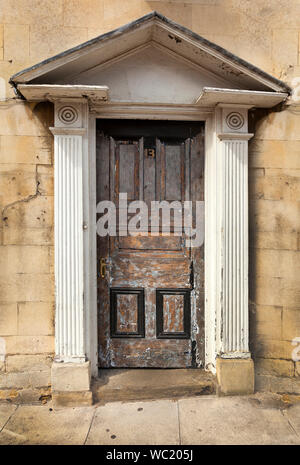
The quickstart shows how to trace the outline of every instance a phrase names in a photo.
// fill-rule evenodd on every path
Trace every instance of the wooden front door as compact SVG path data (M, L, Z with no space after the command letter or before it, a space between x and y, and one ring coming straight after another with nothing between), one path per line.
M167 368L204 366L204 246L198 247L187 246L186 236L180 234L171 211L170 232L166 234L162 228L162 222L151 230L151 201L179 202L179 213L183 212L183 202L187 200L204 200L204 127L202 123L99 120L97 128L97 201L110 200L116 205L117 221L116 236L97 237L98 245L98 301L99 367L148 367ZM138 232L131 236L126 230L127 226L124 222L127 207L129 221L137 221L136 211L130 207L130 202L144 200L149 212L147 225L143 220L137 225ZM127 193L127 204L119 205L119 193Z

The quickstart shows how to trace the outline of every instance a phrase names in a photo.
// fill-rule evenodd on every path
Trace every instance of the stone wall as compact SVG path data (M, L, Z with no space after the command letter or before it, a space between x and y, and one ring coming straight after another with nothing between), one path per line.
M0 359L0 397L29 397L32 388L37 388L38 396L47 395L54 347L53 225L53 158L52 137L47 128L52 125L53 110L51 104L27 104L16 99L7 79L14 73L77 44L122 25L154 9L289 83L300 74L299 34L300 30L300 2L296 0L188 0L153 1L132 0L0 0L0 204L2 215L0 234L0 346L6 345L6 355ZM251 348L255 357L258 388L291 391L299 389L299 384L285 384L287 377L296 379L300 374L300 365L292 361L292 340L300 335L299 248L300 197L299 177L300 169L300 106L291 106L270 112L253 112L250 121L257 134L250 147L250 282Z

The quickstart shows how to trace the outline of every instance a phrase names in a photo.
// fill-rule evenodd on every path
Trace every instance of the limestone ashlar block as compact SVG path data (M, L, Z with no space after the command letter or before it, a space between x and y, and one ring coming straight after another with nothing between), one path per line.
M10 227L2 229L2 237L3 235L2 243L5 245L49 245L53 246L54 242L54 235L53 226L47 226L49 227L33 228L26 228Z
M286 170L275 168L277 169L265 169L265 176L252 176L249 182L249 193L250 197L255 199L276 200L281 200L300 201L300 178L298 170ZM259 170L258 167L255 171Z
M277 250L267 250L259 249L255 250L251 249L252 254L251 259L254 276L258 276L279 277L289 279L293 279L300 274L300 255L299 251Z
M64 21L64 26L71 27L94 27L101 26L103 22L104 3L103 0L85 0L84 6L81 0L69 0L66 2L64 2L64 13L63 17ZM121 5L121 9L122 7L123 1ZM100 34L95 34L95 36Z
M22 169L24 164L46 164L50 165L52 163L53 143L53 136L31 136L5 135L0 137L0 157L1 163L12 164L22 164Z
M22 302L18 304L18 334L26 336L27 335L39 336L42 335L54 335L54 302Z
M300 392L300 380L296 378L285 377L281 377L268 375L263 375L257 374L255 378L255 389L261 391L267 391L282 394L286 394L295 395L299 396Z
M290 341L278 340L268 339L264 337L257 337L253 345L252 351L256 359L257 357L269 359L282 359L292 361L292 352L294 348Z
M268 168L291 169L300 169L300 140L270 140L258 139L256 134L254 139L250 141L249 152L249 168Z
M0 337L3 336L16 335L17 333L17 303L13 302L14 303L1 303L0 306Z
M25 273L50 273L50 248L47 246L36 246L6 245L4 246L0 246L0 276L3 277L14 274Z
M50 385L50 369L44 371L40 371L8 373L0 373L0 389L8 389L12 388L15 389L38 388L48 386Z
M269 232L294 232L299 230L300 224L300 202L294 201L288 201L284 200L280 201L264 200L263 199L257 200L252 199L249 203L249 216L250 230Z
M42 4L37 0L23 1L25 0L9 0L5 2L5 8L3 7L0 12L0 22L12 24L33 24L38 22L40 24L62 24L63 16L63 0L44 0Z
M43 195L54 195L54 175L53 166L48 166L42 165L37 167L37 181L39 184L38 188L39 192Z
M54 336L5 336L6 348L6 352L7 356L12 355L26 355L24 354L33 355L35 354L48 355L46 354L53 355L54 351Z
M274 376L278 376L293 377L294 375L294 365L293 361L282 360L278 359L255 359L255 372L259 374L265 374Z
M282 333L283 339L291 341L296 338L300 338L300 307L292 308L287 308L283 307Z
M298 250L298 232L283 233L285 232L256 232L252 231L249 236L250 246L257 249L268 249L272 250L276 249L289 250ZM250 253L254 252L251 249Z
M254 391L254 364L252 359L224 359L218 356L216 363L217 378L218 386L217 391L219 395L243 395L252 394Z
M16 24L4 24L4 60L8 61L11 60L15 61L24 62L29 56L29 25L23 24L24 25Z
M46 57L53 56L68 49L87 41L87 27L65 27L56 25L35 23L30 29L30 56L34 62L46 59ZM44 40L45 36L47 37L47 41Z
M46 228L53 227L53 196L42 196L37 193L32 197L23 199L15 203L6 205L3 212L4 230L4 236L6 235L6 231L11 228L13 229L34 228Z
M51 375L52 391L56 392L65 391L71 392L72 391L76 392L79 391L90 391L90 381L91 377L90 370L90 362L78 363L64 363L54 362L52 366Z
M206 33L223 34L232 34L233 30L233 23L234 25L234 32L237 33L241 32L241 15L234 9L224 5L203 4L197 5L196 3L192 5L192 30L205 36ZM180 17L178 17L178 22L182 24ZM175 3L173 7L177 7Z
M52 302L54 301L54 278L53 274L37 273L24 274L20 273L16 273L5 276L0 276L0 288L1 298L3 302L23 302L21 301L29 302L33 301Z
M54 407L68 407L89 406L93 404L93 396L92 391L74 391L76 392L68 391L63 391L59 392L52 392L52 402Z
M0 186L1 198L0 202L1 206L1 210L7 205L23 199L35 194L37 190L37 178L35 165L21 164L23 165L7 164L0 164Z
M8 355L6 358L6 372L18 372L39 371L46 371L50 369L53 361L53 357L49 355Z
M0 119L1 135L10 136L51 136L49 129L49 127L53 126L53 105L48 102L44 102L33 104L21 101L16 101L16 102L5 106L5 107L0 108Z
M286 141L300 141L300 137L299 128L298 118L291 112L287 111L275 112L271 112L265 117L260 119L256 126L255 131L257 139L262 139Z
M281 339L282 327L282 307L272 306L258 306L258 305L251 308L250 317L250 327L251 339L255 341L256 338L263 338L279 340Z

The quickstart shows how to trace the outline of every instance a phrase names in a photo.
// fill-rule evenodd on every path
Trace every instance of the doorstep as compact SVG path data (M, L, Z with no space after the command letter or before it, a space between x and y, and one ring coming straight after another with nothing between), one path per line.
M94 402L104 403L118 401L147 400L154 400L168 398L177 398L215 394L216 390L216 379L212 374L200 369L100 369L98 378L93 380L92 386L93 398Z

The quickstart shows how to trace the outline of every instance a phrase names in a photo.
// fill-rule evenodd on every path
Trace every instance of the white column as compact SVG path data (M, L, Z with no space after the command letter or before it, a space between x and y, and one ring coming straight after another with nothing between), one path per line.
M56 352L55 361L60 362L82 362L86 361L84 329L84 307L83 303L84 285L83 231L83 136L87 130L83 126L84 121L83 114L84 104L64 101L55 102L55 127L50 129L54 135L54 163L55 191L54 195L55 209L55 288L56 302L55 325L55 348Z
M248 293L248 140L254 135L248 133L247 116L248 108L231 108L226 105L217 110L219 116L218 135L218 155L220 167L220 182L221 194L220 198L221 224L221 235L220 246L221 251L220 308L220 343L218 353L222 358L249 358Z

